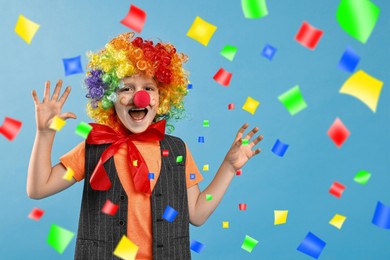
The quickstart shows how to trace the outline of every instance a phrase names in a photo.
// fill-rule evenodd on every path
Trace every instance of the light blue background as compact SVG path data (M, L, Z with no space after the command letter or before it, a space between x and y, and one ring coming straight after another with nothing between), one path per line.
M374 1L382 11L368 43L362 44L345 33L336 21L336 12L339 0L324 0L268 1L269 14L265 18L250 20L243 17L240 0L216 1L201 0L131 1L78 1L74 0L10 1L0 0L0 66L1 70L0 121L7 116L20 120L23 126L17 138L11 142L0 136L1 188L0 259L73 259L75 238L61 256L46 243L50 224L57 224L76 233L78 224L82 187L80 183L61 193L40 201L28 199L25 191L28 162L35 134L34 106L31 96L32 89L36 89L41 98L45 80L55 81L61 79L74 88L63 110L77 113L78 120L69 120L63 130L57 134L52 155L53 161L83 140L73 132L79 121L90 121L85 114L85 94L81 88L82 74L65 77L62 59L82 55L83 68L87 62L85 54L88 50L96 51L118 34L129 30L119 22L127 15L130 4L134 4L147 12L147 20L141 36L145 38L157 37L175 44L178 50L187 53L190 59L186 66L189 71L193 88L186 99L188 118L176 124L175 134L186 141L199 167L209 163L210 171L202 172L205 180L199 184L202 190L210 183L238 129L246 121L252 126L259 126L264 137L260 145L262 152L244 167L243 174L234 179L221 203L207 223L200 227L191 227L191 238L204 244L205 248L200 254L192 252L193 259L312 259L296 249L309 231L315 234L327 243L320 259L390 259L390 230L381 229L371 223L377 201L390 205L390 162L388 154L390 126L390 96L388 88L390 61L390 2L383 0ZM340 94L339 90L350 74L337 68L341 55L349 45L362 57L357 67L384 82L376 114L360 101L348 95ZM186 35L196 15L219 27L206 48ZM276 97L298 84L309 107L292 117ZM294 38L303 20L323 30L324 34L315 50L310 50L297 43ZM30 46L13 32L20 13L41 25ZM327 135L327 130L338 116L348 128L352 134L339 150ZM221 66L234 74L229 87L220 86L212 77ZM290 210L286 225L273 226L273 210ZM253 116L241 108L249 95L262 103ZM238 46L235 61L231 62L218 54L226 44ZM277 138L290 145L283 159L270 151ZM347 188L340 199L329 194L328 190L334 181L342 182ZM366 170L372 173L370 181L363 187L352 180L359 170ZM240 248L246 234L260 241L250 254ZM327 223L336 213L348 217L340 231ZM267 42L279 50L271 62L260 55ZM26 217L35 206L46 211L40 222ZM238 211L238 203L247 203L247 211ZM202 128L203 119L210 120L210 128ZM222 221L230 221L230 229L222 229ZM205 144L197 143L198 136L205 136ZM235 103L235 110L227 110L228 103Z

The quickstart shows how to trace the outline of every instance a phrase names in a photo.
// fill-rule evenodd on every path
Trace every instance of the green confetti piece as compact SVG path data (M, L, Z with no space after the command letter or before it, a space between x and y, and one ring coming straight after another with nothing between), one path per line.
M299 85L296 85L296 86L287 91L278 97L279 101L283 104L290 113L292 115L294 115L307 107L307 105L303 98L301 93L300 90Z
M211 194L206 194L206 201L211 201L213 197Z
M346 32L351 36L362 43L366 43L372 32L375 26L380 13L380 10L375 4L368 0L341 0L337 10L337 20L339 24L343 29Z
M47 241L50 246L55 249L58 253L62 254L71 241L74 236L74 233L68 230L54 224L52 224L49 232Z
M248 145L249 144L249 140L247 139L242 139L242 145Z
M363 170L359 171L356 175L355 174L354 181L360 184L365 185L371 177L371 173L367 171Z
M252 252L253 248L257 245L258 241L251 237L247 235L246 235L243 243L241 248L245 250L250 253Z
M203 123L203 127L209 127L209 120L204 120Z
M237 51L237 47L228 45L227 45L221 50L220 54L224 57L230 61L234 61L233 60Z
M176 159L177 164L178 163L181 163L183 160L183 156L179 155L181 156L177 156Z
M267 5L265 0L241 0L242 9L245 17L246 18L252 19L259 18L266 16L268 13Z
M80 136L84 138L85 139L86 139L88 135L92 129L92 128L93 127L88 124L84 122L80 122L76 128L75 133Z

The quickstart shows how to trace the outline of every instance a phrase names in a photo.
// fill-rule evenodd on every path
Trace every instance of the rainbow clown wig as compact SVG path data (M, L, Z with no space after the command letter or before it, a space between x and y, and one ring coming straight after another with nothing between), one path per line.
M138 74L144 74L154 78L158 85L160 100L158 111L154 121L165 119L169 122L170 119L179 119L183 117L184 111L183 100L187 93L188 77L188 73L183 68L183 63L187 62L187 56L182 53L177 53L175 48L172 44L159 42L155 45L152 41L144 40L139 37L134 38L134 33L129 32L119 35L106 44L104 48L96 53L88 53L89 62L87 66L89 70L84 81L88 99L87 110L88 115L97 123L107 125L115 129L120 129L121 124L116 115L113 103L117 98L116 91L123 87L122 78ZM169 124L171 128L173 131L173 126Z

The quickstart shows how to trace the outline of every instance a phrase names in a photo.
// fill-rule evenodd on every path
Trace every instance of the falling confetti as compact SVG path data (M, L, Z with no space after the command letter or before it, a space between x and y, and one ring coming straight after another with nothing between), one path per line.
M122 24L137 32L137 33L141 33L142 30L144 26L146 19L146 12L134 5L130 5L130 7L129 11L127 15L124 19L121 20L121 24Z
M305 21L304 21L295 37L296 41L297 41L302 45L312 50L314 50L323 34L323 31L316 28L311 25Z
M138 246L131 241L124 235L123 235L121 239L117 245L113 253L116 256L122 259L127 260L134 260L136 257L138 250Z
M303 98L299 85L296 85L296 86L285 92L281 95L278 98L281 103L282 103L292 116L296 114L306 108L307 108L307 104Z
M30 44L40 26L40 25L30 20L24 16L20 14L18 18L17 23L15 27L15 33L19 35L27 44Z
M217 27L210 23L204 20L198 16L197 15L193 23L187 33L187 36L197 41L205 46L207 46L214 33L217 29Z
M350 131L347 128L338 117L337 117L331 126L328 130L327 134L336 145L339 149L350 135Z
M249 96L248 97L245 102L242 108L244 110L252 114L252 115L256 112L258 105L259 107L260 102L256 100Z

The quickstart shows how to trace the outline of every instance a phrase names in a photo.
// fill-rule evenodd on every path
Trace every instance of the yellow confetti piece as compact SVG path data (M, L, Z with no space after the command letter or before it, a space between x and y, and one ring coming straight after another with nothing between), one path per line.
M335 214L333 218L330 220L329 224L330 224L336 227L336 228L341 229L345 220L346 220L346 217L338 214Z
M40 25L32 21L20 14L17 22L15 28L15 33L19 35L27 44L30 44L34 36L38 29L39 29Z
M66 124L66 121L61 118L57 116L55 116L52 121L49 127L51 129L58 131L60 131L65 124Z
M376 111L378 100L379 99L383 83L383 82L375 78L361 70L359 70L350 77L343 85L339 91L340 93L347 94L353 96L358 99L365 104L375 113Z
M72 169L69 167L68 167L66 172L63 176L62 178L68 181L71 181L74 175L74 173L73 169Z
M138 165L138 161L136 160L133 161L133 166L137 167Z
M207 164L203 166L203 171L209 171L209 165Z
M254 114L256 110L260 103L260 102L256 100L249 96L248 97L245 103L242 108L244 110L252 114Z
M135 259L136 255L138 251L138 246L131 241L124 235L123 235L121 239L115 249L113 253L116 256L125 260L131 260Z
M274 210L274 225L284 224L286 223L288 214L288 210Z
M205 46L207 46L210 40L217 28L217 27L212 24L209 23L198 16L197 15L193 23L187 33L187 36L197 41Z
M223 221L222 224L222 228L226 229L229 228L229 222L227 221Z

